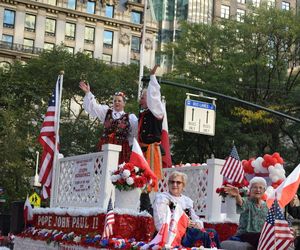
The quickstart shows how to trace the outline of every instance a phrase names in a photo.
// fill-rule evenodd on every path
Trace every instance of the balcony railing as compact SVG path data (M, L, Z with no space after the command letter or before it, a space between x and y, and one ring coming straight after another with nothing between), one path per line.
M43 52L44 49L43 48L39 48L31 46L22 45L22 44L13 43L2 41L0 41L0 49L6 49L16 51L27 53L35 54L39 54Z

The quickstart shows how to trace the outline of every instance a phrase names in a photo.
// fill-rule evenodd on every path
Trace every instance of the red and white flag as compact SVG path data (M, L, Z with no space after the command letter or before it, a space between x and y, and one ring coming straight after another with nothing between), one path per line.
M162 104L163 102L164 112L164 116L162 125L162 129L161 144L165 152L165 156L164 154L162 157L163 168L170 168L172 167L172 163L170 151L170 146L168 128L168 124L166 108L166 103L163 99Z
M275 200L267 215L267 217L261 233L258 246L258 250L284 250L288 248L294 239L293 235L287 221L285 220L282 212L278 204L277 200Z
M273 193L269 194L266 201L268 205L268 207L272 207L271 206L276 197L281 208L284 208L294 197L299 187L300 181L300 163L290 174L273 192Z
M159 231L153 240L150 242L144 247L141 248L143 249L152 249L156 248L160 249L166 246L166 247L170 247L181 246L181 240L185 233L188 225L189 219L188 217L179 204L175 204L177 205L172 213L169 207L167 207L167 209L163 223Z
M232 182L236 182L240 183L243 181L245 173L244 172L239 156L237 150L235 146L234 145L229 156L226 160L222 168L220 173L225 177L226 177L232 181Z
M104 231L103 229L102 239L107 238L108 238L113 235L113 225L115 222L115 218L112 203L111 196L109 200L106 216L105 219Z
M157 183L157 178L153 171L151 169L143 154L143 153L136 139L134 137L133 142L132 151L130 157L129 162L140 168L144 170L146 174L148 174L151 178L152 180L152 184L150 185L155 186Z
M168 207L164 218L163 223L159 231L156 235L152 240L152 241L147 244L146 245L143 249L153 248L155 246L159 246L157 247L163 248L167 242L168 238L169 230L169 226L171 219L171 212L169 207Z
M56 83L56 86L53 92L49 101L47 111L45 115L44 121L42 125L41 131L38 139L43 148L43 151L40 164L39 181L43 186L42 195L44 199L48 198L50 195L51 184L52 178L52 174L54 155L59 150L55 150L56 140L60 141L59 138L56 134L56 129L58 125L59 121L59 108L60 97L61 77L59 76Z
M183 210L179 204L177 204L172 214L170 223L169 228L168 239L166 245L169 246L175 247L176 246L181 246L181 240L184 235L186 232L187 226L188 228L189 219L187 215Z
M28 222L32 220L33 218L33 210L29 200L28 195L27 198L24 204L24 208L23 213L25 226L26 228L27 222Z

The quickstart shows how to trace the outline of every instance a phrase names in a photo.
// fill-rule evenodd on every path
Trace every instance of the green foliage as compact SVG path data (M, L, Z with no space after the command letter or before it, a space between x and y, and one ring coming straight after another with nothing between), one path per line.
M176 42L166 47L168 56L174 58L176 71L172 72L171 77L176 80L184 78L191 85L229 95L283 112L295 117L299 117L299 77L300 43L300 17L288 11L263 8L249 10L242 23L234 20L225 20L211 25L182 23L180 37ZM276 151L280 152L287 164L294 167L300 157L299 124L277 117L261 111L254 110L237 103L219 99L217 105L216 135L212 138L204 136L184 133L176 127L170 126L175 142L174 154L176 159L184 158L183 153L188 153L191 161L197 160L196 155L200 152L200 158L204 159L211 154L222 159L228 155L232 141L237 145L241 158L246 158ZM175 92L173 88L166 93L168 104L171 108L168 114L172 120L173 113L177 120L184 109L173 109L177 103L171 99ZM185 97L181 97L182 103Z

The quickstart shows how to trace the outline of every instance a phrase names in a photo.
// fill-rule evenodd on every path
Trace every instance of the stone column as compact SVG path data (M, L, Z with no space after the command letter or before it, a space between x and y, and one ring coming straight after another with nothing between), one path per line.
M46 10L42 9L40 9L39 8L38 13L36 20L36 32L35 47L39 48L43 48L44 47L45 29L46 14Z

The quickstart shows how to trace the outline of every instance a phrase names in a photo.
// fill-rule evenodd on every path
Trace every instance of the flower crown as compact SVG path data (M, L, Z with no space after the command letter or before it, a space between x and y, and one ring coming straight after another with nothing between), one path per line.
M119 92L115 92L114 96L120 96L125 100L127 100L127 97L124 92L118 91Z

